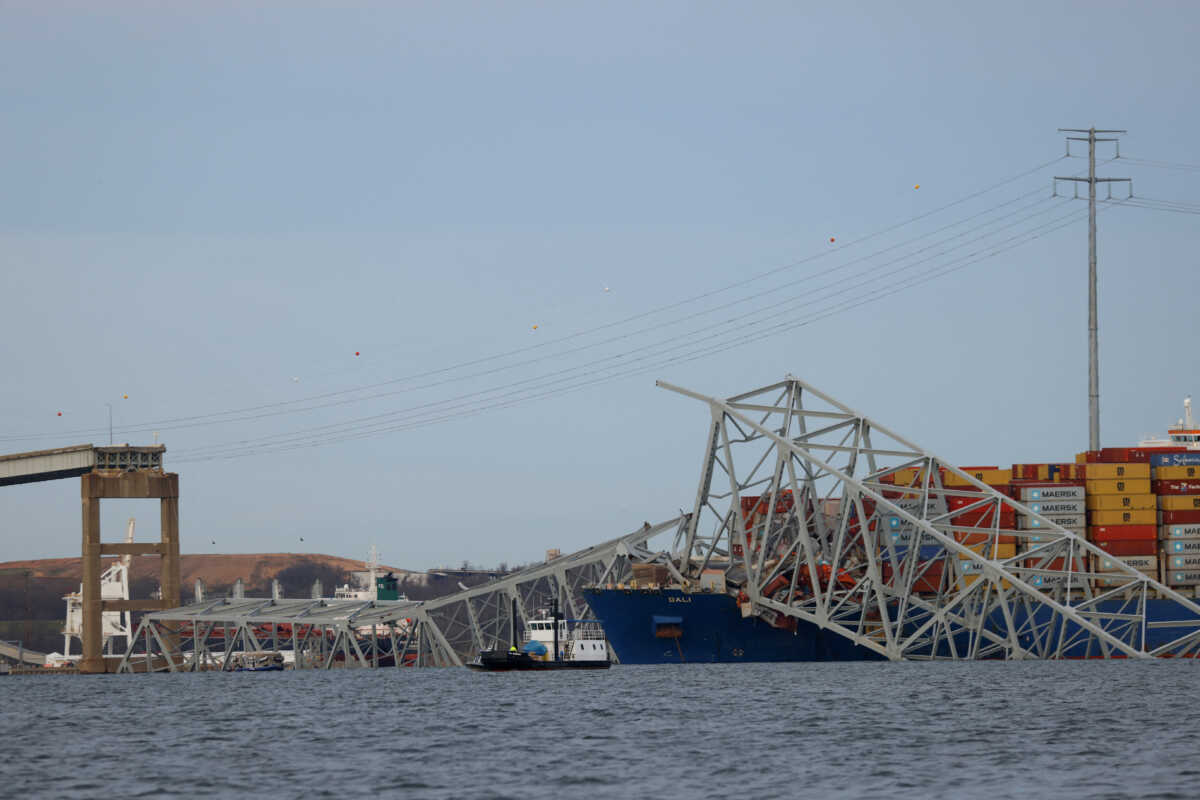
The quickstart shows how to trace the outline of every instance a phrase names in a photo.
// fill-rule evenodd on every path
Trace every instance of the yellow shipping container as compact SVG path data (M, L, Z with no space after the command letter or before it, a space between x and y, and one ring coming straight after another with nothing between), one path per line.
M1118 495L1097 494L1086 496L1086 509L1091 510L1150 509L1156 509L1156 496L1152 494L1138 495Z
M1157 512L1151 509L1146 510L1126 510L1088 511L1089 525L1096 526L1125 525L1153 525L1157 523Z
M961 575L962 588L973 585L972 584L976 581L984 577L982 574L967 574L962 576ZM1012 588L1012 583L1003 578L1001 584L1004 589L1008 590Z
M1150 465L1146 463L1086 463L1086 475L1088 480L1127 479L1147 479L1151 477Z
M1200 510L1200 495L1162 495L1158 497L1158 507L1163 510L1167 511Z
M1195 478L1200 478L1200 466L1160 466L1155 468L1154 475L1158 480L1183 480Z
M986 542L976 545L970 545L969 549L985 557L990 557L996 559L1007 559L1016 556L1016 543L1002 543L994 546L994 556L992 544ZM969 556L959 553L959 559L968 560Z
M1011 484L1012 478L1012 469L988 469L986 470L963 470L976 479L990 486ZM953 486L975 486L956 474L947 472L944 477L944 485L948 487Z
M900 486L919 485L923 482L919 480L924 471L917 468L905 468L895 471L894 476L895 484Z
M1149 478L1144 479L1090 480L1086 481L1086 494L1143 495L1151 493Z

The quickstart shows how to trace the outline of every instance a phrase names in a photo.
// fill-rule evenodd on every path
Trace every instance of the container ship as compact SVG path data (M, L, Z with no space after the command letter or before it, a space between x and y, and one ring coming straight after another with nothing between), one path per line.
M1200 429L1192 417L1190 397L1184 403L1184 415L1164 438L1147 438L1135 446L1077 453L1073 462L961 468L992 489L1019 502L1039 517L1006 510L1013 517L998 519L998 528L1028 532L1027 537L997 536L989 545L991 559L1014 559L1038 542L1037 528L1048 519L1186 597L1200 597ZM870 660L883 659L882 655L832 631L793 617L753 614L744 590L726 582L726 569L705 569L697 581L681 580L680 564L634 564L630 582L589 586L583 593L595 616L600 619L615 657L623 664ZM1167 623L1180 620L1180 605L1170 599L1148 598L1145 606L1147 646L1167 642L1181 634ZM914 543L900 518L876 511L864 500L865 525L905 547ZM897 486L883 495L902 505L907 494L902 489L923 479L920 469L899 470L880 480ZM1089 562L1073 568L1091 575L1096 592L1105 588L1104 574L1118 570L1113 560L1091 555ZM747 531L761 519L771 498L740 496ZM939 581L952 579L928 572L914 586L915 592L937 593ZM775 496L777 518L796 514L795 504L787 493ZM972 500L946 495L941 512L953 515L956 508L968 508ZM1028 579L1032 585L1047 592L1057 577L1051 572ZM933 559L940 546L920 544L921 557ZM979 525L979 520L962 518L978 512L968 510L954 519L956 524ZM822 510L831 520L839 514L836 500ZM742 556L741 545L734 544L725 560ZM949 489L957 475L941 475ZM1094 654L1081 650L1072 657L1090 657ZM1113 600L1113 612L1120 612L1120 600ZM768 584L763 594L771 595L776 588ZM832 574L821 581L838 581Z

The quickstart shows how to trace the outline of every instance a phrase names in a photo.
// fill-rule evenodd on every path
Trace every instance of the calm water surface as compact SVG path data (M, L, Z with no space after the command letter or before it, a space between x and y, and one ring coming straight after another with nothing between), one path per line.
M978 797L1194 798L1200 795L1200 748L1198 742L1200 663L1094 663L824 664L629 666L591 674L477 674L457 669L128 676L0 678L1 795L8 797L112 797L237 796L469 798Z

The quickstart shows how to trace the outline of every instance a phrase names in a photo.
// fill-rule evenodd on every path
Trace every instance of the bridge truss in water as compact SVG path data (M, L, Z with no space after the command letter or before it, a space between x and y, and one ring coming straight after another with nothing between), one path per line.
M382 601L315 599L219 598L148 614L142 619L129 648L114 668L120 672L232 670L257 653L290 652L295 668L410 666L460 666L482 649L507 648L513 640L513 609L515 604L518 632L527 620L545 615L556 596L570 619L590 619L591 613L582 593L583 587L625 581L633 562L663 562L667 555L646 549L649 542L657 537L680 533L684 516L651 526L647 523L631 533L454 594L428 601Z
M229 669L236 653L290 648L297 667L459 666L480 649L504 647L513 640L512 604L521 623L540 614L556 596L572 618L590 618L583 587L626 584L635 564L656 564L684 591L726 591L736 596L745 616L756 616L779 628L815 625L889 660L1012 658L1017 659L1193 657L1200 653L1200 605L1114 557L1077 535L795 377L723 401L661 382L660 386L704 402L711 412L699 487L692 512L431 602L222 599L146 614L118 667L119 671ZM1018 529L1017 514L1037 525Z
M1200 652L1200 605L1119 560L1080 537L793 376L782 381L723 401L660 382L663 387L706 403L712 412L699 490L676 552L694 580L713 567L724 571L729 585L740 586L743 611L784 628L808 622L889 659L1184 657ZM1031 530L1016 529L1018 513L1038 526Z

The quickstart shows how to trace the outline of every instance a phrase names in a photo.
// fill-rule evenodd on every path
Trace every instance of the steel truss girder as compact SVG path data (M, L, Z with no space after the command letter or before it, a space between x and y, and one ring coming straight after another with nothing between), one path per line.
M236 649L263 649L255 630L268 630L274 648L286 643L295 653L297 667L376 666L379 658L379 628L384 628L397 666L460 666L482 647L505 645L512 639L511 600L517 601L519 623L544 610L557 595L562 608L579 620L592 615L582 591L587 586L625 581L632 560L665 560L665 555L649 549L649 542L661 535L681 536L687 517L680 516L654 526L647 525L622 536L476 587L430 601L353 601L222 598L145 615L118 666L119 672L133 672L141 662L147 672L229 668ZM168 635L183 626L192 628L190 637ZM279 637L279 625L290 625L290 635ZM362 635L369 628L375 635Z
M1200 652L1200 605L1107 554L1090 543L797 378L789 376L783 381L723 401L659 381L662 387L707 403L711 414L699 488L685 534L677 538L674 559L692 581L711 566L723 566L729 582L746 595L750 612L784 628L805 622L843 636L860 647L890 659L1035 658L1188 656ZM1147 623L1147 602L1153 598L1175 602L1179 615L1172 624ZM1146 644L1148 626L1170 628L1167 640L1153 647ZM1018 512L1038 521L1037 530L1020 530L1006 521ZM999 544L1024 544L1020 554L1001 558ZM917 477L897 485L896 476L911 466L918 468ZM1103 574L1091 571L1094 556L1114 564ZM762 497L751 501L749 516L742 496Z

